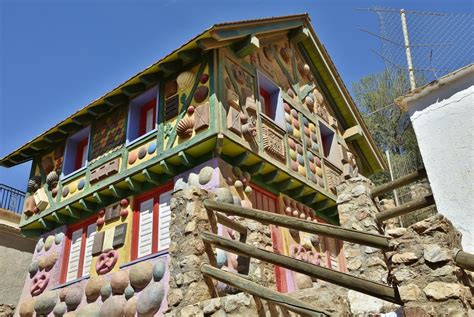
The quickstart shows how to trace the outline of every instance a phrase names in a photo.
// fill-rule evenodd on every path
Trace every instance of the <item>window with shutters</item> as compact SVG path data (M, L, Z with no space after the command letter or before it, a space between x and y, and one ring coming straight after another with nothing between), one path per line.
M66 235L66 241L63 260L62 273L62 282L68 282L89 275L92 258L92 247L97 230L96 219L96 215L76 225L70 227Z
M132 240L132 260L139 258L168 249L170 241L169 228L171 217L170 203L173 184L170 183L151 192L135 197L133 217Z
M156 130L157 126L157 109L158 91L158 87L155 86L132 100L130 103L127 130L127 143L129 143L139 139L143 136L148 134L151 132Z

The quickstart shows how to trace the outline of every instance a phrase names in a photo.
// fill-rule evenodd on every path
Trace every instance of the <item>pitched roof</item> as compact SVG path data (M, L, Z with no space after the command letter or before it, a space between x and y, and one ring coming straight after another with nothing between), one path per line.
M80 128L83 123L91 120L95 114L110 110L112 107L122 104L126 98L128 92L134 90L145 82L157 81L173 65L183 61L187 52L211 49L224 46L253 34L261 36L271 35L279 32L295 30L304 27L309 29L311 41L304 41L304 45L311 52L310 56L328 88L343 118L342 123L345 129L359 124L364 136L356 141L360 150L358 154L369 173L386 167L386 164L367 128L356 106L326 50L311 27L309 14L301 14L222 23L216 24L191 39L172 52L130 78L107 93L93 101L40 135L26 143L11 153L0 159L0 166L10 167L30 160L43 149L65 139L67 135Z

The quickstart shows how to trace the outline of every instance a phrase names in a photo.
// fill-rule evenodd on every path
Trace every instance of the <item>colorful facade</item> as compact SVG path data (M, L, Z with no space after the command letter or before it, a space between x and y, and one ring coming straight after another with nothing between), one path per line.
M29 312L60 315L73 311L79 316L111 313L115 307L126 307L128 314L161 314L167 310L169 223L173 212L171 201L172 193L191 185L216 192L217 200L319 222L338 224L336 204L336 186L341 179L361 173L368 174L385 166L357 110L326 52L314 33L306 15L284 17L215 25L167 56L1 160L1 165L9 167L28 160L33 161L25 206L20 225L23 235L40 237L20 301L20 314L27 316ZM308 235L272 226L273 248L282 254L344 272L345 266L341 241ZM289 292L305 287L312 282L287 270L276 268L278 291ZM236 270L235 256L226 253L228 270ZM232 238L233 232L220 227L221 235Z

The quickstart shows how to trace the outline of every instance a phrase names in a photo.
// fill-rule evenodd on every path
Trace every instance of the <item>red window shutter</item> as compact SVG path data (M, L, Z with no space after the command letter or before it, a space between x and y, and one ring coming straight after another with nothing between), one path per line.
M150 131L154 129L154 127L156 120L156 99L153 99L153 100L142 106L140 110L140 119L139 132L139 136L143 135ZM148 114L151 109L152 111L152 127L147 129L147 120Z
M75 167L75 171L76 170L80 169L83 165L83 164L85 157L83 156L87 156L88 151L87 150L88 142L88 138L85 138L78 143L76 149Z
M273 112L271 102L271 96L265 89L261 88L260 89L260 94L264 101L264 113L271 118L273 118Z

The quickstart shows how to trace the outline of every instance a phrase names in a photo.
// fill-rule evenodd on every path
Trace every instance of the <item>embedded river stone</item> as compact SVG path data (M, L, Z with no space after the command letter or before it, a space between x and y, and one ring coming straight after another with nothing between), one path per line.
M53 313L55 317L59 317L63 316L66 312L67 311L67 307L66 303L62 302L60 302L54 307L53 312Z
M113 294L122 294L129 283L129 279L128 272L123 270L115 272L112 276L112 278L110 283L112 290Z
M130 285L129 285L125 288L124 293L124 295L127 300L134 296L135 292L132 286Z
M202 185L204 185L208 183L212 178L214 170L212 167L207 166L203 168L202 168L200 172L199 173L199 183Z
M153 269L153 278L155 282L159 282L163 277L166 269L166 266L164 262L162 261L158 261L154 264Z
M123 312L124 316L125 317L135 317L136 312L137 308L137 302L138 298L135 296L128 300L124 306Z
M233 196L231 191L227 188L217 188L215 191L216 196L216 200L220 202L223 202L232 204L233 202Z
M28 270L31 276L35 275L39 268L39 264L37 260L33 260L30 264Z
M44 246L45 250L48 251L49 251L52 246L54 242L54 237L53 235L49 235L46 239Z
M83 295L83 291L81 287L80 286L76 286L68 289L66 293L65 299L65 303L67 306L69 310L74 310L81 303Z
M132 267L130 270L129 276L131 285L136 289L142 289L147 286L151 279L153 274L153 265L149 262L140 262Z
M48 254L42 257L39 261L39 266L41 269L45 269L48 270L53 267L57 260L58 256L56 252L54 251L53 251Z
M112 289L110 283L106 283L101 287L100 292L102 299L102 301L105 301L112 293Z
M44 239L42 238L40 239L39 239L36 245L36 252L40 252L43 249L44 245Z
M22 302L19 308L19 313L21 317L33 317L34 312L35 300L36 299L32 298L23 302Z
M102 305L100 309L100 317L121 317L123 316L123 312L126 301L126 300L123 296L119 295L116 295L109 297Z
M62 232L55 234L54 241L56 245L58 245L62 243L64 237L64 233Z
M84 306L80 307L76 314L76 317L100 317L100 307L98 303L91 303Z
M164 297L165 293L164 289L161 283L153 282L147 286L140 295L138 299L137 306L137 310L139 314L148 315L152 315L156 313L159 309L162 301Z
M88 282L85 288L85 293L87 301L88 302L92 302L96 300L100 295L100 293L102 286L104 286L105 282L104 278L101 276L98 276L91 278Z
M55 291L46 291L37 298L34 305L34 308L37 314L42 315L46 315L53 311L54 308L57 302L57 292Z

